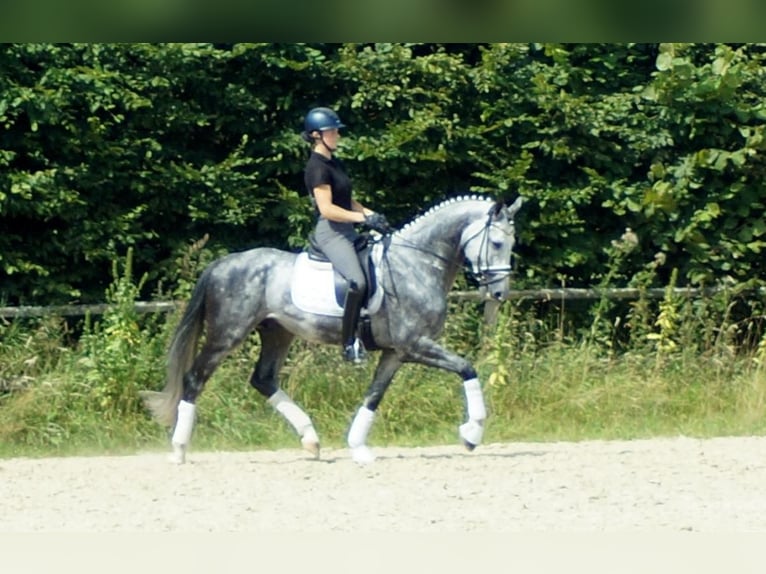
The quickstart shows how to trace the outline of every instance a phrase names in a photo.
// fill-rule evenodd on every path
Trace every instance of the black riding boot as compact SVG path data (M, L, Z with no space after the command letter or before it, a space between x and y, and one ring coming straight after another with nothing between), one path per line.
M347 361L356 363L360 363L366 360L366 353L363 343L357 336L357 326L364 294L354 284L347 290L344 307L344 314L342 320L342 332L343 358Z

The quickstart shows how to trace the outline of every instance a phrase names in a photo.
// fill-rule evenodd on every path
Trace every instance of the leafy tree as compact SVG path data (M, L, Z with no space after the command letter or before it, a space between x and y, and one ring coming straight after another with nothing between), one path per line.
M762 280L764 237L764 45L749 44L36 44L0 45L0 300L10 304L101 300L114 262L132 248L135 269L154 293L170 293L178 287L177 264L194 244L204 251L203 262L225 252L263 245L297 249L303 245L314 218L303 189L302 168L309 149L299 136L305 111L320 104L335 107L349 128L340 151L351 172L358 195L399 225L446 196L469 192L527 196L529 200L519 219L520 286L667 283L676 269L679 283ZM630 228L636 245L613 266L612 245Z

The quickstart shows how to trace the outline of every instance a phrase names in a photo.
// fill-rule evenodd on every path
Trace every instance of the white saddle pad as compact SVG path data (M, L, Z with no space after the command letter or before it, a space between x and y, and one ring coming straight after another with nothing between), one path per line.
M332 266L329 262L317 261L309 258L307 252L302 252L297 256L294 264L291 282L291 296L294 305L303 311L315 314L341 317L344 309L337 303L335 293L334 272ZM382 301L383 289L377 288L370 298L366 311L370 314L378 310ZM382 246L378 244L373 247L373 260L377 269L382 252Z

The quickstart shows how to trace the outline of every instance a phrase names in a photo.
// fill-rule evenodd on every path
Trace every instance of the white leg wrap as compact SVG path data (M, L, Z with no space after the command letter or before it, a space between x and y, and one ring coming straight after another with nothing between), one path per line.
M486 418L487 414L482 391L478 378L464 380L464 388L466 399L468 417L468 421L459 427L459 435L470 449L482 442L484 430L483 422Z
M482 390L478 379L474 378L464 381L464 388L465 392L468 416L469 420L482 421L486 419L487 414Z
M369 431L372 425L375 416L374 412L365 407L361 407L358 411L353 421L349 431L347 441L350 448L354 449L365 445Z
M280 389L271 396L268 401L293 427L298 434L302 437L309 431L313 431L313 424L309 417L285 392Z
M177 420L171 442L172 446L172 453L169 461L178 464L185 464L186 450L191 438L192 433L195 420L195 412L196 406L192 403L181 400L177 408Z
M175 445L185 446L189 444L195 420L195 404L181 400L177 408L177 420L171 442Z

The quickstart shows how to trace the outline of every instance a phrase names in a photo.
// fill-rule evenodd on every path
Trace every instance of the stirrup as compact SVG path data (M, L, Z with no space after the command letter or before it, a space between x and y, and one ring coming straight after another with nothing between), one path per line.
M367 357L367 354L363 344L359 338L355 338L353 343L345 345L343 351L343 356L344 360L358 364L365 362Z

